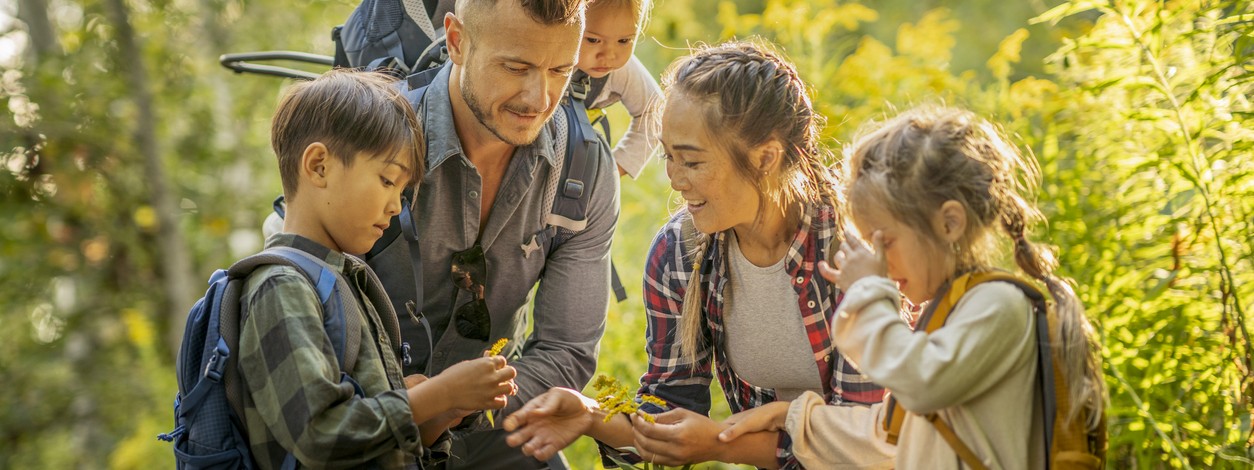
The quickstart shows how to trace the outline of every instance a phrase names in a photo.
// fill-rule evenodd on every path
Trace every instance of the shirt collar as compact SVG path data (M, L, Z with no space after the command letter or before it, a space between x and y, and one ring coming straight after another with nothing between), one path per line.
M345 274L345 268L348 264L348 258L343 253L329 248L319 243L305 237L290 233L280 232L272 235L265 241L265 248L284 246L300 250L310 254L332 266L341 274Z
M422 104L422 122L427 143L427 159L428 171L436 168L455 155L465 155L454 123L449 84L453 63L449 62L441 69L428 87ZM554 167L558 164L556 154L552 148L556 145L553 135L557 126L555 122L556 115L563 111L559 108L542 129L535 141L528 145L515 149L515 155L535 155L541 157Z

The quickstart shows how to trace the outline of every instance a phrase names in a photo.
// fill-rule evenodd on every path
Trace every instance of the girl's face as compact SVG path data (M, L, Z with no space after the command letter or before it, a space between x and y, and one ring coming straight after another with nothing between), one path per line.
M586 25L577 66L592 78L600 78L624 66L633 54L638 28L637 21L639 17L629 6L617 7L606 6L598 7L594 6L586 12Z
M706 130L705 117L706 103L680 94L673 94L668 98L662 117L661 141L665 151L666 170L673 190L681 194L687 204L686 208L693 218L695 228L703 233L711 234L735 227L750 230L757 218L760 198L755 187L737 171L732 155Z
M905 224L895 218L878 203L853 204L853 221L858 231L868 238L877 230L881 232L888 277L897 283L900 291L915 305L931 299L943 283L954 274L955 259L949 251L933 242L937 237L919 233L914 227ZM930 224L936 229L940 217L934 217Z

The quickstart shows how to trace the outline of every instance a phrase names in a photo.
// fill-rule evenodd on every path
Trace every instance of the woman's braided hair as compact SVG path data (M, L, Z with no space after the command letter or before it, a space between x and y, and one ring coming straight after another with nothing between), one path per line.
M840 195L835 177L825 163L831 153L821 146L819 130L824 120L814 110L806 87L791 64L767 47L750 42L735 41L713 46L701 47L689 56L679 59L669 67L663 79L667 100L682 96L705 104L705 130L727 150L739 175L751 183L759 195L758 217L771 210L788 211L824 200L837 201ZM690 260L696 264L686 288L680 331L682 355L695 360L697 351L704 349L702 329L702 271L700 264L709 249L711 236L692 230L686 245L691 246ZM785 148L777 171L768 175L759 171L750 157L750 151L774 140Z

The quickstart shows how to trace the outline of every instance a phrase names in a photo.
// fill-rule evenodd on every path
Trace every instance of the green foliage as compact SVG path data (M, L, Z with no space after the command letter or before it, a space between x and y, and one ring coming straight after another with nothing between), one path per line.
M939 1L923 9L908 0L869 2L801 0L660 0L638 54L656 74L692 44L750 37L772 42L797 64L818 108L830 121L824 133L833 147L850 140L862 123L916 104L938 102L966 106L998 122L1041 162L1043 178L1039 202L1050 221L1032 236L1058 248L1062 274L1072 278L1101 336L1110 404L1110 468L1247 467L1254 463L1251 310L1254 293L1254 108L1254 3L1248 0L1078 0L1048 8L1039 2ZM283 7L239 0L196 2L127 2L143 64L130 63L122 56L108 1L49 2L56 45L0 62L0 105L12 115L0 121L0 212L9 216L0 229L0 375L17 387L0 397L0 468L145 468L171 465L169 446L152 438L171 426L173 338L180 333L176 313L187 310L159 287L172 269L158 248L159 218L139 150L140 108L124 72L141 65L146 70L156 118L153 127L198 284L210 271L260 247L259 225L279 187L267 140L269 115L284 83L273 78L232 74L215 63L220 53L274 48L330 53L328 31L351 11L355 0L324 0ZM597 372L614 377L633 378L644 372L644 312L638 280L651 239L674 207L662 165L654 163L635 181L625 180L614 258L631 298L611 307ZM599 462L594 443L584 438L566 453L577 469ZM729 415L721 391L714 387L712 417ZM625 115L614 109L614 129L626 128Z

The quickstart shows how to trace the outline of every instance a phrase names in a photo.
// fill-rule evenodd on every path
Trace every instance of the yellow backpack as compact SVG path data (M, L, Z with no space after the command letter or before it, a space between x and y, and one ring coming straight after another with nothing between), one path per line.
M920 318L925 332L931 332L943 326L952 309L969 289L981 283L995 281L1008 282L1022 290L1033 303L1037 326L1038 352L1038 391L1044 402L1043 407L1046 422L1045 442L1048 453L1047 469L1098 469L1104 466L1107 443L1105 416L1100 417L1098 427L1090 432L1087 428L1087 416L1081 416L1069 423L1063 419L1070 410L1068 386L1062 374L1059 358L1054 356L1062 348L1051 348L1050 344L1058 344L1061 340L1055 336L1056 316L1046 296L1037 287L1025 280L1006 272L991 271L968 273L954 280L945 294L931 305ZM923 417L931 423L965 464L976 470L986 469L974 452L959 439L951 427L934 412ZM895 445L907 412L890 394L886 413L882 425L887 434L886 441Z

